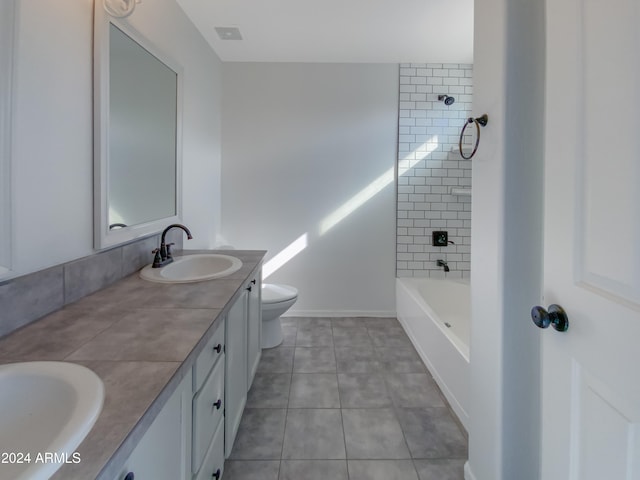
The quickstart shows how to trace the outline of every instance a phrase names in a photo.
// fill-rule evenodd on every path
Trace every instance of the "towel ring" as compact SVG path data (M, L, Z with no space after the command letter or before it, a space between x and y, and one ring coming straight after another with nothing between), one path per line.
M485 127L488 122L488 114L484 114L481 116L476 118L470 117L468 119L464 125L460 135L459 142L459 148L460 154L463 159L471 159L475 154L478 148L480 140L480 126ZM463 137L467 126L472 123L475 123L477 135L475 145L472 152L468 157L464 155L463 150Z

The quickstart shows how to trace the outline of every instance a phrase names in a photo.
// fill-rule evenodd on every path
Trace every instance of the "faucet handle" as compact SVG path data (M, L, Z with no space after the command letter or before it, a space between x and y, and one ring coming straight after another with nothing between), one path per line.
M157 268L161 266L162 264L162 259L160 254L160 250L161 249L157 248L151 251L154 255L154 258L152 268Z
M176 244L174 243L169 243L167 244L166 245L166 254L167 258L172 258L171 247L172 246Z

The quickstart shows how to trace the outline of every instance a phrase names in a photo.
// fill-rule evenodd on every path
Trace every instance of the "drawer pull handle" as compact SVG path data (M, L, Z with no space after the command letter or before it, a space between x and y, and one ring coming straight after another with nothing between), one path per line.
M129 472L124 478L123 480L134 480L134 474L133 472Z
M212 476L212 478L216 478L214 479L219 480L221 475L221 473L220 469L217 469L215 473Z
M217 344L214 348L214 350L217 352L215 353L220 353L222 350L222 346L221 344Z
M216 409L220 409L222 404L222 400L220 399L219 399L215 402L214 402L213 406L217 407L216 408Z

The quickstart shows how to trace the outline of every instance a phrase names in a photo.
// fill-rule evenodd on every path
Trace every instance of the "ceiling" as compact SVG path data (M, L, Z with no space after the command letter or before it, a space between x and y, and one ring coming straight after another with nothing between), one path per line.
M385 63L472 63L473 43L473 0L205 0L176 0L222 60L236 62L314 62ZM238 27L243 40L220 40L214 27Z

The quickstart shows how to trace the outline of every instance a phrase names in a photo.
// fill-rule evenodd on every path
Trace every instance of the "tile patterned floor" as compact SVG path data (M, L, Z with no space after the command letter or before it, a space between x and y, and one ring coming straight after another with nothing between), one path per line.
M441 393L395 318L302 318L288 317L282 319L285 339L280 347L264 350L230 458L225 465L224 480L462 480L467 448L466 435L450 411Z

